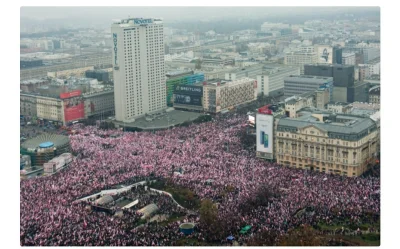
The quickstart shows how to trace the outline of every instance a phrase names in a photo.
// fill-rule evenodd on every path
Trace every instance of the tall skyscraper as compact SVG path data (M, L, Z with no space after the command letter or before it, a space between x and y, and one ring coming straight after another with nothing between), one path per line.
M164 67L164 54L163 23L161 19L147 18L149 19L137 18L130 18L114 22L111 28L113 43L114 90L115 100L115 117L117 121L128 122L132 122L137 118L149 113L153 113L161 111L166 108L166 91Z

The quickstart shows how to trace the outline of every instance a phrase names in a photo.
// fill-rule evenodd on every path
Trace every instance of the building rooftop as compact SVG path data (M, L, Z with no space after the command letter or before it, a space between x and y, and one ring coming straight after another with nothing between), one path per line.
M39 61L43 59L40 58L35 58L37 57L32 58L26 57L28 58L20 58L20 61Z
M342 55L342 57L354 56L353 55L355 56L355 53L353 52L346 52L348 53L343 52Z
M230 73L243 73L256 70L259 70L263 68L263 65L261 64L255 64L257 65L252 65L244 68L240 68L232 70Z
M204 84L208 86L213 86L217 87L219 82L219 86L223 86L232 85L239 83L251 81L256 79L254 79L246 77L244 77L239 79L233 80L217 79L213 79L206 81L203 83L201 84L205 85Z
M28 85L29 84L40 84L38 83L48 82L48 80L46 79L31 79L29 80L21 81L20 84Z
M303 66L314 66L329 67L344 68L349 68L354 67L354 65L350 65L334 64L324 64L318 63L314 63L312 64L306 64Z
M162 19L156 18L126 18L128 19L124 19L114 20L114 24L134 24L138 25L145 24L151 24L154 22L152 21L162 22Z
M296 70L298 68L293 67L281 66L265 66L263 71L262 74L263 75L267 75L271 76L275 74L279 74L285 72Z
M380 95L380 86L376 86L372 87L369 91L369 94L372 95Z
M174 77L178 76L185 75L193 74L193 71L188 71L180 70L182 71L177 71L167 72L166 75L168 77Z
M333 102L329 102L328 105L334 105L338 106L338 105L342 106L346 106L350 104L351 103L343 102L335 102L331 101Z
M352 115L336 115L328 112L322 111L314 111L314 112L305 110L299 113L302 115L298 118L283 118L279 120L278 125L278 130L283 130L287 129L289 131L295 129L304 128L311 125L323 131L328 132L329 137L334 138L338 138L342 135L341 139L348 140L358 140L360 135L364 136L367 134L369 129L371 131L377 128L376 124L371 118L367 117L363 117ZM315 114L323 115L324 121L319 121Z
M292 75L285 77L285 80L294 80L298 82L308 82L313 81L317 82L324 81L324 82L329 81L333 81L333 77L324 77L320 76L302 75Z

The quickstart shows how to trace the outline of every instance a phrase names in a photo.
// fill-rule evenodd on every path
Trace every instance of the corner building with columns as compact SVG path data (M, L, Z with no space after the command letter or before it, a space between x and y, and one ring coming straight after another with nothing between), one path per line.
M310 170L347 176L351 177L360 175L366 171L375 163L376 157L380 150L379 145L379 130L377 124L371 118L351 115L338 115L330 113L303 111L295 118L280 118L275 124L275 157L278 163L284 166Z

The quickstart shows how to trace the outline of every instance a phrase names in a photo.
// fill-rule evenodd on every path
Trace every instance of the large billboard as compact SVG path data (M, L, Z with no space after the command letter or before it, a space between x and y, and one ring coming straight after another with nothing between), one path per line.
M203 97L199 96L182 94L175 94L174 101L175 104L179 104L192 105L202 106L202 102L201 98Z
M201 86L183 85L177 85L175 89L174 93L185 95L191 95L202 96L203 94L203 87Z
M69 92L61 93L60 96L61 99L65 99L81 96L81 90L76 90Z
M84 102L81 96L75 96L75 97L64 99L64 116L65 122L68 122L76 120L82 119L85 117L85 113L84 108L85 110Z
M259 152L266 153L272 158L273 152L273 116L271 115L266 115L257 113L256 116L256 124L257 140L256 138L257 146L257 152L259 155Z
M333 49L331 46L325 45L317 45L315 48L316 51L318 56L318 63L331 64L333 63Z

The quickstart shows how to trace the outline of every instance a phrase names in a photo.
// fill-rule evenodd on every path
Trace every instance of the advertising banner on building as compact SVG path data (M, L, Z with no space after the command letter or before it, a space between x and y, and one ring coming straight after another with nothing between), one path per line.
M332 64L333 60L333 48L330 46L324 46L318 45L320 46L316 46L316 50L318 57L318 63Z
M248 121L250 125L254 127L256 123L255 120L255 115L254 114L250 114L249 116L248 114Z
M203 94L203 87L201 86L182 85L181 85L177 85L179 86L176 86L174 93L185 95L191 95L202 96Z
M175 94L174 104L178 104L193 105L202 106L201 96L188 95L180 94Z
M257 113L256 116L256 124L257 140L256 138L257 146L257 152L261 152L271 154L272 156L273 152L273 116L271 115L266 115Z
M84 119L85 116L84 107L85 109L84 102L79 96L78 98L74 98L65 100L64 103L64 112L65 122L68 122L81 119Z
M81 96L81 90L74 90L74 91L62 93L60 94L60 98L63 99L73 98L74 97Z

